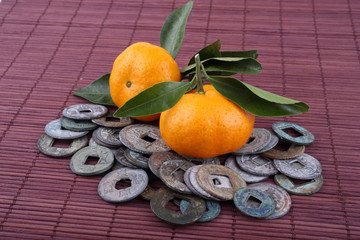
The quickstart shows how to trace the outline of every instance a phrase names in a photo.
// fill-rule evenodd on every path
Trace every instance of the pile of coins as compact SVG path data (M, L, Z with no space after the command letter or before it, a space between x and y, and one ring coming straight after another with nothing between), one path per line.
M288 193L300 195L309 195L318 191L322 187L321 165L316 159L305 153L305 146L312 144L314 137L312 133L298 125L286 122L275 122L272 126L273 133L263 128L254 128L253 132L247 143L242 148L228 155L223 166L218 157L207 159L194 159L179 155L172 151L163 141L158 127L147 124L135 124L131 118L112 118L113 112L109 112L105 106L91 104L79 104L64 108L62 117L49 123L45 127L45 133L39 138L38 147L43 154L53 157L71 157L70 168L75 174L83 176L93 176L109 171L100 181L98 187L98 194L105 201L116 203L127 201L139 196L150 201L151 208L155 215L167 222L175 224L188 224L196 221L201 222L209 221L217 217L221 210L220 201L233 201L236 207L243 213L249 216L265 219L274 219L285 215L291 207L291 199ZM149 186L149 180L160 178L165 186L159 189L155 190ZM69 147L57 147L53 146L56 139L73 139ZM130 187L119 189L115 186L121 181L130 181ZM180 213L167 208L169 201L179 206ZM294 137L286 133L285 129L291 129L297 132L299 136ZM85 163L90 156L98 159L95 165ZM278 150L274 147L285 143L289 145L285 150ZM274 175L275 184L261 182ZM306 182L300 185L294 184L293 179L299 179ZM87 136L93 130L89 142Z

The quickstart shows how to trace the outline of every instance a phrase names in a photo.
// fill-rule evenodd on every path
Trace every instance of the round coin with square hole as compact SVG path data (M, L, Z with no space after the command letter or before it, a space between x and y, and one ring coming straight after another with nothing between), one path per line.
M279 140L279 139L276 135L271 133L271 138L269 144L268 144L259 150L255 152L251 153L254 154L258 154L268 151L272 149L278 144Z
M219 215L221 211L221 207L219 203L220 202L215 201L207 200L205 202L206 206L206 210L200 219L197 220L197 222L206 222L210 221L214 219ZM180 209L183 214L186 213L187 210L190 204L188 201L184 200L182 200L180 204Z
M190 168L185 172L184 176L184 180L186 184L193 193L205 199L219 201L221 201L222 200L213 196L209 193L203 189L202 189L197 180L197 173L199 169L202 165L197 165ZM212 178L214 177L212 176L211 176Z
M220 165L209 164L207 165L202 165L199 169L197 173L197 180L202 189L203 189L213 196L222 200L232 200L234 194L237 190L241 188L246 187L246 182L242 179L240 175L233 170L227 167ZM224 177L230 184L223 184L224 181ZM222 176L223 178L216 177L217 176ZM218 188L218 185L223 186Z
M73 105L68 107L63 110L63 116L67 117L68 118L82 120L88 120L101 117L105 115L106 114L108 110L105 106L94 104L76 104L78 105Z
M139 153L131 150L130 149L126 149L124 153L124 155L129 162L134 165L140 168L147 169L148 167L149 156L147 156L144 154Z
M125 127L121 130L119 135L122 143L127 147L134 151L147 154L151 154L157 152L163 152L171 150L165 143L161 137L160 131L158 127L150 125L144 124L134 124Z
M134 120L132 118L128 117L124 117L116 118L118 117L113 117L114 112L112 110L110 113L109 111L106 115L99 118L92 119L91 121L95 124L105 127L113 128L117 128L124 127L133 123Z
M156 176L160 178L159 173L160 166L161 166L163 162L170 160L174 160L178 159L181 160L185 160L183 157L174 152L168 151L170 152L157 152L152 154L149 159L148 164L149 168Z
M309 145L313 143L315 139L315 137L311 132L304 128L294 123L280 121L272 123L272 127L273 131L277 134L280 139L299 145ZM284 131L286 129L290 129L295 131L300 134L300 136L294 137L290 135Z
M186 170L193 166L194 166L194 164L185 160L169 160L165 162L160 166L159 173L160 177L165 184L166 185L173 190L182 193L187 194L191 194L192 192L191 191L184 182L184 174Z
M107 145L116 148L122 146L122 143L119 138L119 133L121 129L122 128L114 128L100 127L94 131L95 138Z
M263 128L254 128L252 134L247 143L244 144L241 148L234 152L234 154L239 155L248 154L252 154L259 151L259 150L263 148L269 144L271 140L271 132Z
M295 185L293 181L289 178L286 176L282 174L278 174L274 176L274 180L276 184L277 184L283 188L290 193L296 195L310 195L315 193L319 191L321 188L323 184L323 179L322 175L317 176L316 178L312 179L305 183L303 183L299 185Z
M224 165L232 169L238 173L247 183L254 183L262 181L268 178L268 176L260 176L248 173L248 172L242 170L238 165L235 159L235 156L231 156L227 158Z
M241 156L236 156L236 161L241 169L249 173L260 176L269 176L274 175L278 173L277 169L273 166L273 161L270 159L263 157L259 155L239 155Z
M273 213L265 218L266 219L274 219L279 218L287 214L291 207L291 198L289 194L282 188L276 185L269 183L256 183L248 186L249 187L257 189L267 194L274 200L275 204L275 209Z
M104 172L110 169L114 162L114 157L112 151L107 148L99 146L90 146L83 148L76 152L72 157L70 161L70 167L73 172L78 175L86 176L90 176L99 174ZM99 158L95 165L91 165L85 164L89 157Z
M125 149L125 147L121 147L119 148L114 151L114 155L116 160L117 161L121 164L127 167L132 168L138 168L138 167L134 165L130 162L129 162L125 156L126 147Z
M305 150L305 146L303 145L290 144L290 146L284 151L275 149L271 149L265 152L261 153L262 156L273 159L286 159L295 158L303 154ZM279 144L285 144L281 142L280 142Z
M73 154L79 150L87 145L87 136L79 137L81 138L72 139L72 141L69 146L70 147L54 147L53 145L56 140L46 134L42 134L39 139L37 145L38 145L38 149L44 154L48 156L55 157L59 157L59 158L72 156Z
M95 129L99 126L95 124L88 120L79 120L67 118L63 116L60 119L60 121L61 127L68 130L77 132L90 131Z
M78 132L62 129L61 126L60 119L56 119L48 123L45 127L45 133L51 137L58 139L72 139L79 138L88 134L88 131Z
M297 179L306 180L314 179L320 175L322 171L322 169L321 165L317 159L305 153L300 156L296 158L285 160L280 160L274 159L274 165L279 171L280 172L289 177Z
M243 213L249 216L257 218L265 218L271 215L275 210L275 203L273 199L269 195L262 191L255 188L250 187L246 187L238 190L234 195L233 201L234 201L236 207Z
M161 188L157 190L151 199L150 202L151 209L156 216L165 221L170 223L183 225L192 223L196 221L201 218L204 213L206 209L205 201L197 196L179 193L165 187L166 188ZM185 213L177 212L166 208L167 203L176 198L190 202L188 209Z
M111 202L115 202L115 203L128 201L140 195L144 190L147 186L148 182L148 177L145 171L141 169L122 168L113 171L104 176L101 180L98 186L98 193L101 198L106 201ZM122 189L117 189L116 186L117 183L123 180L130 180L132 186Z

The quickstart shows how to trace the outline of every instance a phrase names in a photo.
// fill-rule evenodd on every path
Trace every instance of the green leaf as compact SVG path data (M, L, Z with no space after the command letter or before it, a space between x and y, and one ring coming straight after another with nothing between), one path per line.
M218 40L208 45L202 49L191 58L188 64L189 65L194 64L195 62L195 55L198 54L199 54L200 58L200 60L205 60L211 58L217 57L221 57L220 48L221 48L221 44L220 40Z
M99 104L112 106L116 106L112 100L110 94L109 81L110 73L104 75L97 79L87 86L86 87L75 90L74 95L77 96L84 98L94 103Z
M250 50L248 51L221 51L221 57L235 57L248 58L252 58L257 59L258 55L257 50Z
M189 88L192 82L160 82L148 88L141 92L137 95L129 100L120 108L114 113L114 117L137 117L150 115L162 112L172 107L176 104Z
M226 57L218 57L214 58L211 58L201 61L205 68L206 72L210 73L211 72L219 72L224 75L231 75L239 73L250 74L257 74L261 72L261 65L259 62L252 58L227 57ZM195 72L195 64L192 64L184 68L180 69L183 77L187 76Z
M240 81L234 78L228 77L216 76L208 77L209 82L213 85L215 89L225 97L232 101L247 111L255 115L265 117L273 117L280 116L295 115L307 112L309 108L309 106L303 102L291 99L274 94Z
M188 3L169 14L161 30L160 37L160 46L168 51L173 58L175 59L179 51L182 44L186 25L188 17L192 9L193 5L193 1L189 1Z

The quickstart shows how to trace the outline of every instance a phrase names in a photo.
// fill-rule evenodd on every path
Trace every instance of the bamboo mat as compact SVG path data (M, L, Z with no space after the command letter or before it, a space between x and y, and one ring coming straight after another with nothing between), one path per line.
M231 202L222 203L222 211L219 217L209 223L197 223L186 226L175 226L161 221L150 210L149 202L139 199L119 204L105 203L97 194L97 184L103 175L94 177L80 177L72 173L69 167L69 158L55 159L44 156L37 150L37 141L47 123L61 116L62 109L73 104L87 102L72 95L74 90L85 86L103 74L111 71L112 64L117 55L133 42L144 41L159 44L159 33L166 16L174 9L186 3L186 1L146 0L30 0L3 0L0 4L0 239L360 239L360 194L358 176L360 171L359 148L360 122L359 93L360 59L359 55L360 35L360 2L355 0L196 0L187 27L183 45L176 59L180 67L184 67L191 56L202 47L220 38L224 50L243 50L258 49L264 72L255 76L239 76L245 81L275 93L307 102L311 108L309 112L300 116L281 118L257 118L255 126L270 129L272 122L279 120L293 121L315 133L316 142L306 149L307 153L319 159L323 167L324 185L318 193L310 196L292 196L293 204L290 213L278 220L259 220L246 217L239 212Z

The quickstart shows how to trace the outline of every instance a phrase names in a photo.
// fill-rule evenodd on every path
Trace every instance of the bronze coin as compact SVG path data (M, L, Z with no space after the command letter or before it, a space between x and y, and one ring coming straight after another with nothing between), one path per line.
M125 158L125 153L126 149L125 147L121 147L117 149L114 152L115 159L122 165L123 165L130 168L135 168L133 169L139 168L127 160L126 156Z
M220 165L216 165L210 164L208 165L204 165L200 167L197 173L197 180L202 189L203 189L212 195L222 200L232 200L234 194L237 190L241 188L246 187L246 182L242 179L240 175L233 170L227 167ZM231 187L217 187L216 181L212 177L212 175L218 175L226 177L229 179Z
M149 168L156 176L160 178L159 171L160 167L163 163L164 162L170 160L177 160L177 159L181 160L185 160L183 157L174 152L156 152L158 153L153 153L150 157L148 162Z
M146 200L151 200L151 199L155 193L155 190L151 187L148 185L147 186L144 190L140 195L140 197L141 197Z
M188 194L192 194L191 190L190 190L184 182L184 174L186 170L193 166L194 166L194 164L188 161L184 160L168 160L162 164L159 170L159 173L160 177L165 184L166 185L173 190L182 193Z
M262 155L262 156L273 159L286 159L295 158L303 154L305 150L305 146L304 145L300 145L290 144L287 150L283 151L275 149L274 148L260 154ZM277 144L284 144L286 143L280 142Z
M161 189L157 190L151 199L150 202L151 209L154 213L157 216L161 219L167 222L175 224L180 224L182 225L191 223L196 221L201 218L204 213L206 209L205 201L197 196L178 193L166 187ZM166 208L167 203L175 198L176 198L190 202L189 206L185 213L177 212L170 210Z

